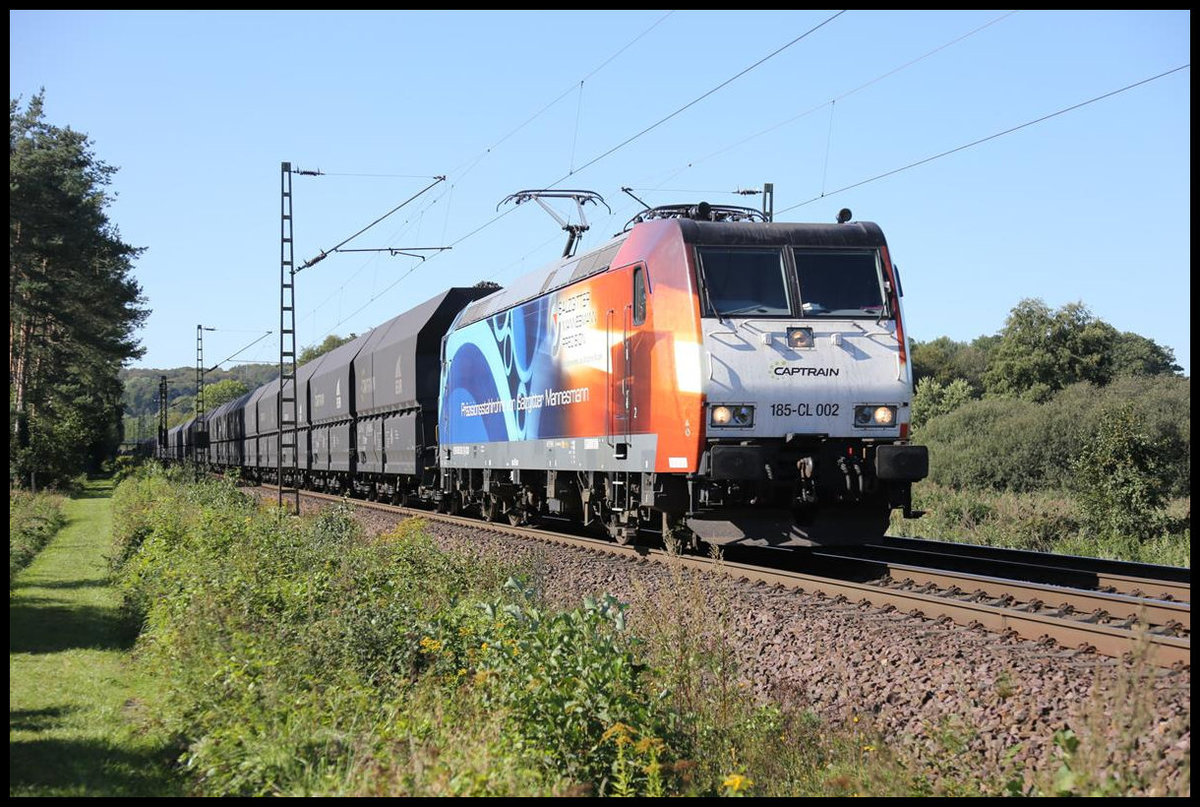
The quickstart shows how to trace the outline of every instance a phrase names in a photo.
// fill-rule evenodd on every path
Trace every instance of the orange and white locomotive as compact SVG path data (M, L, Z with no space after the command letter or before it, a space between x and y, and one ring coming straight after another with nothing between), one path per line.
M443 488L455 508L479 505L485 514L527 518L546 513L602 524L621 542L645 528L687 534L704 542L785 545L856 543L882 536L894 508L911 511L911 484L928 474L926 448L908 444L912 383L904 332L899 279L881 230L873 223L804 224L765 222L755 210L702 205L651 209L599 249L566 259L464 308L445 338L440 391L439 454Z

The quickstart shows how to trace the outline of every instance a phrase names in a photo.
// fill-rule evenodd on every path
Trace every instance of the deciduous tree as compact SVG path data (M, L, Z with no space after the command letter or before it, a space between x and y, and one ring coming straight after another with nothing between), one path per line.
M1113 348L1119 334L1112 326L1095 318L1081 302L1070 303L1053 312L1041 299L1024 299L1012 310L990 354L984 380L987 394L1006 397L1019 397L1038 402L1046 401L1056 391L1075 382L1084 381L1102 385L1111 380L1113 373Z

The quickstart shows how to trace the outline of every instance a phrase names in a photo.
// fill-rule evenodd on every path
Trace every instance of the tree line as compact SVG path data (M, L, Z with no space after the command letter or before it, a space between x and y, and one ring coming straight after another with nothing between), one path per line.
M1012 309L1001 332L965 343L943 337L913 345L914 394L911 437L930 448L930 482L957 490L984 490L1010 493L1063 492L1078 502L1088 526L1101 535L1151 536L1162 531L1166 505L1173 499L1190 499L1190 380L1175 361L1173 351L1137 334L1119 331L1077 302L1053 310L1040 299L1025 299Z
M196 373L194 367L178 367L169 369L130 368L121 370L119 375L124 386L123 404L125 437L131 441L155 438L157 433L161 379L165 376L167 381L167 428L184 422L195 414ZM216 369L206 373L204 379L204 397L205 411L210 412L224 403L234 400L279 377L278 364L248 363L225 370ZM297 365L301 366L356 338L357 334L351 333L347 336L331 334L318 343L304 347L297 357Z
M117 169L98 158L87 135L45 121L43 90L22 107L19 99L10 101L10 484L54 484L91 470L98 470L105 459L114 455L122 439L122 386L117 374L124 363L144 354L134 334L149 314L140 286L131 275L134 262L145 249L125 242L106 212L113 198L107 190Z

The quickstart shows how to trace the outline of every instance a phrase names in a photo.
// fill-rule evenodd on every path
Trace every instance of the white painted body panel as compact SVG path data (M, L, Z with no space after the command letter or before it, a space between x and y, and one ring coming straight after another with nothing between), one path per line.
M708 426L708 438L777 438L789 433L866 438L900 438L902 424L910 421L911 385L908 362L900 363L900 346L894 321L862 319L728 319L703 319L703 385L709 407L721 404L752 404L756 411L752 428ZM854 427L855 405L897 405L897 421L890 427ZM787 345L787 327L812 328L814 347L794 349Z

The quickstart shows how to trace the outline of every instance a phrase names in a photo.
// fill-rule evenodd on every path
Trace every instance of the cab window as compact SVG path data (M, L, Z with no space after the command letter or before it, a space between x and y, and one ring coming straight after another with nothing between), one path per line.
M879 263L875 251L840 251L795 249L794 254L799 285L801 316L808 317L876 318L889 316Z
M703 288L703 299L707 315L724 317L743 316L777 316L790 314L791 310L787 280L782 251L775 249L700 247L698 251Z

